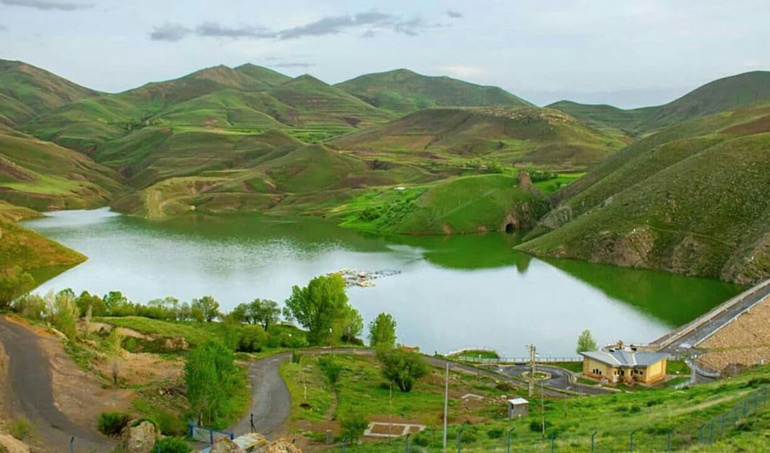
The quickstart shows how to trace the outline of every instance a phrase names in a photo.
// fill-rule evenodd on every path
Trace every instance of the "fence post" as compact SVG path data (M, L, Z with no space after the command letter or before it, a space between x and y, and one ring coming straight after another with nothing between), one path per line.
M192 439L194 435L194 430L193 425L192 423L188 423L189 435L190 438Z
M411 435L411 433L408 433L405 437L405 453L409 453L410 450L409 439Z
M465 428L466 427L460 427L459 431L458 429L457 440L457 449L458 453L461 453L462 451L461 438L462 440L462 433Z
M671 443L672 431L669 430L667 434L666 451L671 451Z
M629 451L632 452L634 451L634 437L637 430L633 430L630 434L630 440Z
M74 442L75 438L76 437L72 436L70 442L70 453L74 453Z
M342 453L345 453L346 449L345 450L346 444L347 439L345 438L342 439L342 444L341 449Z
M213 430L209 430L210 436L210 442L213 446L214 442Z
M508 431L507 436L507 453L510 453L511 449L511 436L514 431L514 428L510 428Z
M705 429L705 424L703 424L699 429L699 443L702 444L704 443L703 435L704 427Z
M594 431L591 435L591 453L594 453L595 451L595 437L597 433L597 431Z

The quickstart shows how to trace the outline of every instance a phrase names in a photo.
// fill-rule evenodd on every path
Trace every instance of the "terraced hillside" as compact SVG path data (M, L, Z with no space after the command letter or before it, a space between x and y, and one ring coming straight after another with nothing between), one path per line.
M477 85L447 77L434 77L426 76L404 69L364 75L336 85L339 88L361 99L375 107L402 114L410 113L423 109L441 107L508 106L532 106L529 103L497 87Z
M483 158L509 164L530 165L567 170L578 170L593 166L622 147L624 142L614 137L588 127L570 116L556 110L532 108L487 107L483 108L446 108L422 110L395 121L334 139L329 144L340 149L378 153L396 156L400 159L408 159L417 156L424 159L459 161L477 158Z
M770 100L770 71L754 71L717 80L700 87L682 97L662 106L625 110L605 105L587 105L563 100L548 106L566 112L591 125L612 130L618 130L631 136L635 136L697 118L736 108Z
M770 182L770 107L765 105L736 109L697 119L667 128L635 143L605 161L585 177L557 193L558 207L542 220L531 237L542 235L518 248L536 255L569 257L624 266L662 269L681 274L708 276L741 283L750 283L770 276L770 198L766 195Z

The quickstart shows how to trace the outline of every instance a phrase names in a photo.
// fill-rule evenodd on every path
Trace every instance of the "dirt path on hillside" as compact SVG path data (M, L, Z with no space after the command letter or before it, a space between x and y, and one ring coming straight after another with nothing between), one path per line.
M78 424L62 412L61 407L66 407L68 413L77 412L87 414L104 407L99 400L100 396L95 390L102 388L85 376L85 372L72 372L78 368L65 354L58 339L42 337L33 332L32 328L10 321L4 317L0 317L0 339L8 359L8 378L4 391L10 395L9 410L13 415L27 418L35 426L35 435L42 446L33 450L49 452L69 452L71 438L75 437L74 444L76 452L86 451L107 452L112 450L114 442L98 433L90 427L95 418L89 423L83 423L83 417ZM63 391L59 402L54 396L54 384L57 380L70 383L58 390ZM52 360L46 350L57 352ZM84 407L88 409L78 411Z

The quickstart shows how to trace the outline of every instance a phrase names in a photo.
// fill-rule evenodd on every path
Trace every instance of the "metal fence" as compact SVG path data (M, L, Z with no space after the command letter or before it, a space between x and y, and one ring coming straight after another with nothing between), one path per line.
M698 433L698 443L710 445L721 436L722 436L728 431L737 427L760 408L768 403L770 392L769 387L765 386L754 391L746 398L742 401L738 403L729 411L713 418L701 426Z
M231 440L235 439L234 433L223 432L197 426L193 424L188 424L188 435L191 439L202 442L212 444L218 440L224 438Z

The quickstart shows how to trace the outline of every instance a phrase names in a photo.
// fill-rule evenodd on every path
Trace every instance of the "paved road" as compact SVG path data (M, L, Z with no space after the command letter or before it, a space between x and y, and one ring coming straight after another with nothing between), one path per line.
M14 414L24 416L35 425L37 433L47 445L45 452L69 452L69 444L71 437L75 437L74 447L77 452L85 451L110 452L115 444L99 434L74 424L56 407L51 384L50 365L48 359L40 347L38 337L27 329L0 317L0 340L9 359L9 378L12 395L11 408Z
M690 323L672 331L650 344L662 350L674 353L683 348L692 349L716 331L732 321L739 315L770 296L770 281L766 281L717 307Z
M560 367L544 365L537 365L537 370L548 373L552 376L544 381L544 385L577 393L597 395L610 393L613 391L600 387L583 385L576 382L576 376L570 371ZM500 366L496 367L497 370L509 376L519 378L524 378L524 374L530 372L530 367L526 365L511 365L509 366ZM539 387L540 381L536 381L536 386Z
M250 425L252 414L256 431L272 440L280 435L285 423L289 418L291 407L291 397L287 387L279 373L280 366L291 358L289 353L282 353L255 362L250 366L249 374L252 390L252 400L249 413L236 424L227 429L237 436L250 432ZM448 363L451 370L458 370L508 382L514 386L521 388L525 386L518 378L495 371L483 369L431 356L424 355L430 365L444 369ZM350 354L373 355L374 351L369 349L353 348L335 348L332 353L339 354ZM315 355L331 353L331 349L298 350L298 354L309 355ZM564 393L546 387L544 393L550 397L565 397Z

